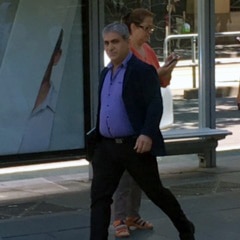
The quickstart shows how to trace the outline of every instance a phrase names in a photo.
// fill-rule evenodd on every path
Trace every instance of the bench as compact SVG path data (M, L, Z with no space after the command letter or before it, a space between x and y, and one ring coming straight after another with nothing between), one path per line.
M194 154L198 154L199 160L199 167L209 168L212 167L216 167L216 149L219 140L224 139L228 135L232 135L231 131L218 129L202 128L197 129L176 129L172 130L162 131L163 137L165 141L167 155L175 155Z

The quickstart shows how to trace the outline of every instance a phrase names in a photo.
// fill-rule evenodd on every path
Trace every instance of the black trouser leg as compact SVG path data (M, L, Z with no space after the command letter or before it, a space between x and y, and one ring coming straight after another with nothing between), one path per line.
M107 143L107 145L103 140L98 146L95 152L92 165L93 165L93 177L91 189L91 223L90 240L108 240L108 228L110 223L111 211L112 197L115 190L119 182L121 176L124 170L123 166L117 163L114 157L115 153L114 145Z
M155 203L171 220L179 232L181 236L189 233L193 236L193 226L186 217L184 213L181 208L180 204L172 193L162 185L159 175L157 162L155 157L148 153L144 154L134 154L133 152L131 159L133 160L127 159L130 161L125 161L126 167L129 172L134 178L142 189L153 203ZM184 237L180 239L185 239ZM195 238L188 238L193 239Z

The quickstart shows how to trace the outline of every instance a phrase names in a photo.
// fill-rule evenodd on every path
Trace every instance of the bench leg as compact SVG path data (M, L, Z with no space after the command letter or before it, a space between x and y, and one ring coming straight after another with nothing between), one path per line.
M216 167L216 147L212 148L209 148L204 151L204 153L202 153L198 154L199 160L199 167L204 168L211 168Z

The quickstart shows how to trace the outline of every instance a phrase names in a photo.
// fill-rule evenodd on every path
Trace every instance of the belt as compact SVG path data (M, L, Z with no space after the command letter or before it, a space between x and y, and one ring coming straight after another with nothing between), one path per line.
M121 144L130 143L136 140L137 138L137 136L128 136L126 137L112 138L102 137L103 140L110 141L117 144Z

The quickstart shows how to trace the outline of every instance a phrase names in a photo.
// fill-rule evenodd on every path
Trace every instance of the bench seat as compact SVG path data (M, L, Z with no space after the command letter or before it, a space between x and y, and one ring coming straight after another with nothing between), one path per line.
M162 131L163 136L165 141L167 155L175 155L194 154L198 154L199 160L199 167L216 167L216 149L219 140L224 139L228 135L233 134L227 130L218 129L202 128L198 129L173 129L165 131Z

